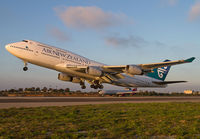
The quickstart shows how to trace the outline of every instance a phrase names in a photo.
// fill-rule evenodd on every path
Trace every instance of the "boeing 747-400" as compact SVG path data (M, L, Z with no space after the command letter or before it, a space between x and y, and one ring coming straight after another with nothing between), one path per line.
M195 58L194 57L184 60L179 60L173 61L165 60L164 62L147 64L142 64L120 65L106 65L89 59L79 55L73 53L69 51L58 48L38 42L30 40L22 40L24 41L13 43L7 44L5 47L10 53L23 61L25 66L24 66L23 70L26 71L28 70L27 64L29 63L33 64L58 71L58 79L64 81L75 83L79 83L82 89L86 89L85 82L86 81L89 83L91 88L98 89L103 89L103 83L111 84L113 85L132 88L143 87L166 87L168 84L186 82L184 81L164 81L166 77L171 66L173 65L192 62Z

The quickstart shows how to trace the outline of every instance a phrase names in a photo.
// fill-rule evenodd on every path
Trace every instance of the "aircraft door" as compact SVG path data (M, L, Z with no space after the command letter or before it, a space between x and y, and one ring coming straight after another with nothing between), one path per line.
M35 49L34 52L35 56L38 56L38 52L39 53L37 49Z
M61 55L60 58L60 63L65 63L64 59Z

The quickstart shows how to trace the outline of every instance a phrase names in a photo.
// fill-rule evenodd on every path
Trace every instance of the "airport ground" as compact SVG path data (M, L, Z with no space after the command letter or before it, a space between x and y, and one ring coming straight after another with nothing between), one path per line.
M31 92L33 93L10 93L11 97L0 97L0 138L157 138L161 139L166 138L170 139L179 138L200 138L200 96L196 94L190 95L176 94L161 96L151 93L126 97L115 97L111 96L103 97L99 97L96 92L88 96L87 92L79 94L85 97L81 97L75 93L68 94L64 94L65 97L52 97L58 93L53 93L54 95L46 93L46 97L39 96L38 94ZM144 95L154 95L152 96L142 96ZM13 94L18 95L20 96L13 96ZM51 97L47 97L49 94Z
M81 105L71 106L66 106L58 107L59 106L50 107L20 108L0 109L0 138L160 138L167 138L171 139L176 138L200 138L200 103L188 102L168 102L166 103L136 103L114 104Z
M11 108L16 107L14 108L27 107L32 107L51 106L60 106L79 105L98 104L104 104L123 103L153 103L158 102L162 103L173 102L200 102L200 96L150 96L122 97L79 97L75 96L77 97L0 97L0 109L5 108Z
M0 96L16 96L20 97L26 96L31 97L29 96L53 97L97 97L101 96L99 93L99 91L85 92L84 90L70 91L70 88L64 88L66 89L59 88L61 89L49 88L45 87L41 88L37 87L31 87L29 88L23 88L4 90L0 90ZM186 90L190 92L187 93L183 92L174 92L162 93L154 91L140 90L139 90L130 94L126 94L127 98L129 96L200 96L200 91ZM117 96L115 95L114 95L112 96Z

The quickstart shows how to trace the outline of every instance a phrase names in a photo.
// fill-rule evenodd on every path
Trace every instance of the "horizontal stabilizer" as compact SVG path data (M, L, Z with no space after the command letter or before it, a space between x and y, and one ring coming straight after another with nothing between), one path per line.
M164 82L153 81L153 83L160 85L170 84L179 83L183 83L188 81L162 81Z

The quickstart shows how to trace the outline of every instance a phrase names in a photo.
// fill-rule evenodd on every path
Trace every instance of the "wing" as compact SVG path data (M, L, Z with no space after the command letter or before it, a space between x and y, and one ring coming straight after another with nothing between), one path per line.
M59 69L61 68L62 70L59 71L64 72L65 72L65 70L70 70L77 72L86 74L92 76L106 78L103 80L106 80L107 79L112 81L120 78L124 78L123 74L119 74L121 73L125 73L129 75L141 75L148 72L152 72L153 69L156 68L162 67L175 65L180 64L193 62L192 61L196 58L192 57L191 58L184 60L171 61L156 63L147 64L129 65L110 66L104 65L106 66L68 66L64 64L59 64L55 66Z
M171 61L165 62L156 63L148 64L141 64L139 65L143 68L141 69L152 69L162 67L175 65L179 64L188 63L192 62L195 58L196 57L191 57L191 58L184 60Z
M105 66L101 67L106 71L111 72L116 72L121 73L126 71L127 67L134 66L139 68L143 71L147 72L151 72L152 69L162 67L175 65L179 64L188 63L192 62L195 58L196 57L192 57L190 58L185 60L181 60L171 61L165 62L155 63L147 64L131 65L114 66Z

